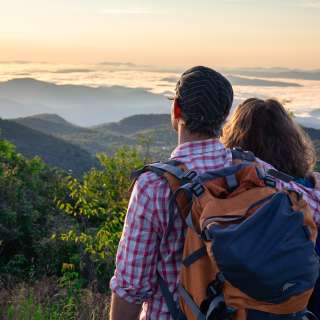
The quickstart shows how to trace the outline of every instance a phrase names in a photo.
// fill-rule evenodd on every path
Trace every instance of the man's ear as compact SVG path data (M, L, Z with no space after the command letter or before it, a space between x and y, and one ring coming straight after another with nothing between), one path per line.
M177 120L182 118L182 110L179 103L177 99L175 99L173 105L173 111L174 119Z

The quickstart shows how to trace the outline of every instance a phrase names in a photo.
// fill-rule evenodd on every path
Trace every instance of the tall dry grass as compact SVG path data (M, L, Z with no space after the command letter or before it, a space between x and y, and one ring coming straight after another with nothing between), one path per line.
M71 291L67 288L61 288L57 278L45 278L31 285L23 283L10 288L4 288L0 289L0 319L5 320L93 320L108 319L110 300L109 295L99 293L92 289L81 289L76 293Z

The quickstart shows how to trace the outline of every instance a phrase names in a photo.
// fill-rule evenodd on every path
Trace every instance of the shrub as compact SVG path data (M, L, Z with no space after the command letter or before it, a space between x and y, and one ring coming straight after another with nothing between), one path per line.
M75 224L67 231L56 236L65 242L71 242L78 245L80 254L80 267L81 275L87 279L91 283L95 282L99 290L104 292L108 290L108 282L113 273L115 256L123 225L128 203L131 172L136 168L142 166L143 162L137 151L127 148L121 148L112 156L108 156L104 154L97 155L102 168L101 170L93 169L86 174L81 182L76 179L70 177L67 185L69 198L68 200L57 200L58 207L75 220Z

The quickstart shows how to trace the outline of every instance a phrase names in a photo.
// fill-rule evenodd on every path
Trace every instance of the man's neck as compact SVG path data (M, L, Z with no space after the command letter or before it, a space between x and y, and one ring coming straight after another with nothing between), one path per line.
M178 145L189 142L197 141L201 140L214 139L214 138L215 137L202 134L191 133L189 132L184 128L179 127L178 132Z

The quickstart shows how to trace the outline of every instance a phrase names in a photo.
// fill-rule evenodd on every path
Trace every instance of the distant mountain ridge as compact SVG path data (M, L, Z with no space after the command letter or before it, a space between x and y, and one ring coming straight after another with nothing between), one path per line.
M142 136L149 138L155 151L161 154L168 154L173 147L176 141L176 134L172 128L169 114L148 114L136 115L125 118L118 122L113 122L87 128L76 126L57 115L53 114L43 114L30 117L11 119L20 124L47 134L55 136L80 147L93 155L100 152L112 153L120 146L124 145L135 146L139 145Z
M140 139L143 136L149 139L154 154L166 157L170 156L170 151L176 146L177 136L172 128L169 114L142 114L125 118L118 122L108 123L88 128L79 127L67 122L62 118L56 115L43 115L31 117L31 120L37 119L37 121L30 121L30 117L17 119L15 121L41 131L47 134L48 133L79 146L93 155L98 152L102 152L113 153L119 146L126 145L135 146L139 145ZM304 128L306 132L310 135L311 139L317 142L315 146L319 146L320 134L320 130L311 128ZM55 133L51 129L51 124L47 125L51 120L55 126Z
M249 78L243 77L236 75L230 74L226 71L226 76L231 83L235 86L250 86L267 87L265 86L272 87L301 87L301 85L297 83L291 82L279 81L269 80L258 78ZM167 77L162 79L163 81L167 81L172 83L176 83L179 79L179 77L177 76L173 76L171 77ZM247 75L250 76L250 74Z
M13 143L19 152L28 157L40 156L47 164L67 170L71 170L75 176L80 176L91 168L96 165L96 161L89 153L78 146L70 143L64 140L27 127L17 122L6 120L0 120L0 139L5 139Z
M296 79L307 80L320 81L320 69L312 70L286 69L287 68L238 68L236 69L228 69L222 70L226 72L230 72L244 76L257 77L267 78L288 79Z
M108 130L106 131L116 132L120 134L131 134L148 129L166 126L167 127L170 122L170 114L142 114L140 115L136 115L129 117L123 119L118 122L112 123L108 123L96 126L92 128L99 131L103 131Z
M12 120L14 121L28 127L48 134L57 135L67 134L84 133L90 133L91 131L90 129L78 126L75 125L67 121L63 118L56 114L38 114L33 116L17 118Z
M106 87L108 86L92 87L81 85L59 85L30 78L20 78L2 82L0 82L0 117L7 118L16 118L22 116L30 116L36 113L57 113L65 119L81 126L91 126L106 122L118 121L127 116L144 113L148 110L151 113L169 113L170 105L163 95L151 93L146 88L131 88L119 86ZM5 105L10 103L10 109Z

